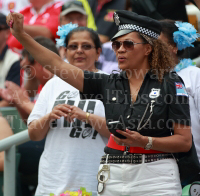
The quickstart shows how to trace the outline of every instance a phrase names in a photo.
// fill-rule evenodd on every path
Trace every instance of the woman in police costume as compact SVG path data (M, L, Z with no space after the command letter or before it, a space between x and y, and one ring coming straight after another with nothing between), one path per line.
M112 46L118 59L119 67L122 71L120 74L115 74L107 75L83 71L78 68L63 61L60 57L39 45L28 35L23 31L23 16L14 12L7 17L7 22L11 27L11 32L24 46L39 63L43 65L49 65L48 69L79 90L83 93L83 98L93 98L102 100L105 107L106 117L107 121L118 121L127 128L126 131L118 131L118 133L126 137L126 139L121 139L112 134L105 150L106 155L102 158L98 176L99 183L98 188L99 195L112 196L127 195L136 196L140 195L144 196L155 195L181 195L181 188L177 164L171 153L180 152L187 152L191 148L192 140L190 126L190 119L188 101L188 96L185 91L184 86L176 74L169 72L174 66L167 48L162 41L158 40L161 29L160 24L155 20L126 11L117 11L114 15L115 23L119 26L119 30L112 40L113 42ZM173 129L174 134L172 136L170 129ZM69 105L69 113L71 112Z

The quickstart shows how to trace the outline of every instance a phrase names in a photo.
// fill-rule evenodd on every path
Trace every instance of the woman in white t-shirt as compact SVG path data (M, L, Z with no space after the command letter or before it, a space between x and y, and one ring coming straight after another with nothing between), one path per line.
M81 100L79 91L74 87L55 76L51 80L46 83L41 92L32 112L29 117L28 124L29 135L32 140L40 140L46 137L46 141L44 151L40 159L39 170L38 186L36 191L36 195L41 195L46 196L50 193L59 194L67 190L76 191L81 187L85 187L87 191L91 191L96 196L97 182L96 174L99 166L100 158L104 152L104 148L108 140L110 134L106 127L104 107L102 102L94 99L88 100ZM95 64L101 52L101 44L97 33L86 27L76 27L76 25L68 24L59 28L58 34L61 33L61 39L57 40L58 43L66 46L66 57L70 63L84 70L101 73L103 72L95 68ZM63 70L63 76L67 73Z
M181 59L182 54L183 56L184 51L187 47L191 47L193 42L200 36L200 34L196 33L196 29L189 23L185 22L184 23L166 19L166 20L159 21L162 27L162 32L160 37L163 41L167 43L171 51L173 57L177 65L174 69L177 73L184 81L187 93L189 96L190 113L191 119L191 128L196 149L199 160L200 162L200 104L200 70L191 59ZM200 175L198 175L196 180L200 181Z

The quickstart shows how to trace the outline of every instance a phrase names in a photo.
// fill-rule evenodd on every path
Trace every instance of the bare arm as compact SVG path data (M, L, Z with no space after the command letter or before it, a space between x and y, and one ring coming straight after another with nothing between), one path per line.
M13 135L13 133L11 128L5 118L1 117L0 118L0 126L1 124L0 129L0 140L4 139L12 135ZM4 152L0 152L0 171L3 171L4 169Z
M68 113L72 111L69 109L68 105L64 104L60 104L56 106L55 106L52 111L39 119L32 121L28 126L29 135L31 140L38 141L44 139L44 138L47 134L49 130L51 122L57 119L60 119L63 115L66 119L68 117Z
M34 105L34 103L33 103L29 101L30 102L24 102L20 104L15 104L15 106L20 114L21 117L25 124L27 121L28 117L33 109Z
M58 55L42 46L36 42L33 38L26 33L25 32L23 28L23 15L18 13L12 13L7 16L7 24L13 23L12 25L11 32L18 40L28 51L38 63L39 63L47 69L52 73L55 74L62 79L76 88L82 92L83 90L83 83L84 75L82 70L78 68L63 61Z
M174 135L167 137L157 138L153 138L153 145L154 145L153 149L155 150L159 150L165 152L173 152L171 153L180 152L188 152L190 149L192 145L192 136L190 128L190 126L186 126L179 124L175 124L174 129Z
M51 32L48 28L44 26L32 25L24 25L24 29L26 33L30 35L31 37L42 36L52 39L53 37L53 36Z
M51 120L50 122L50 114L51 113L47 114L43 117L37 120L32 121L28 126L28 130L29 134L31 140L35 141L39 141L43 139L44 139L47 134L49 130Z
M166 137L162 137L158 138L157 137L153 137L153 145L152 149L164 152L172 153L181 152L188 152L190 149L192 145L192 137L191 133L190 126L186 126L181 124L175 124L174 127L174 135ZM140 135L138 132L127 130L126 132L120 131L118 132L121 134L127 137L127 139L120 139L114 136L113 137L116 142L120 145L125 144L123 145L140 147L144 148L148 142L148 138L149 137Z
M99 134L107 138L111 137L110 136L110 133L108 129L106 124L106 120L105 117L101 117L97 115L92 114L91 113L88 121L91 126L97 131L98 131Z

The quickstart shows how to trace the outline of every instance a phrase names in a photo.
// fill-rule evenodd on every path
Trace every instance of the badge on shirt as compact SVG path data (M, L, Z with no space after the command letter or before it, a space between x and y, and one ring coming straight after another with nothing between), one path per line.
M176 95L181 96L187 96L188 98L188 96L187 92L183 83L179 82L175 82L176 91Z
M149 97L153 99L157 98L160 94L160 89L158 89L152 88L150 93L149 96Z

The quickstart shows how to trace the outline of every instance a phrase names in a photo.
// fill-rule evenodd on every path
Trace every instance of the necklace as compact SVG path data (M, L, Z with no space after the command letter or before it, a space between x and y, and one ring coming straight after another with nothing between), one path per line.
M131 99L133 103L135 102L138 94L138 92L142 84L142 82L137 89L132 93L131 94Z

